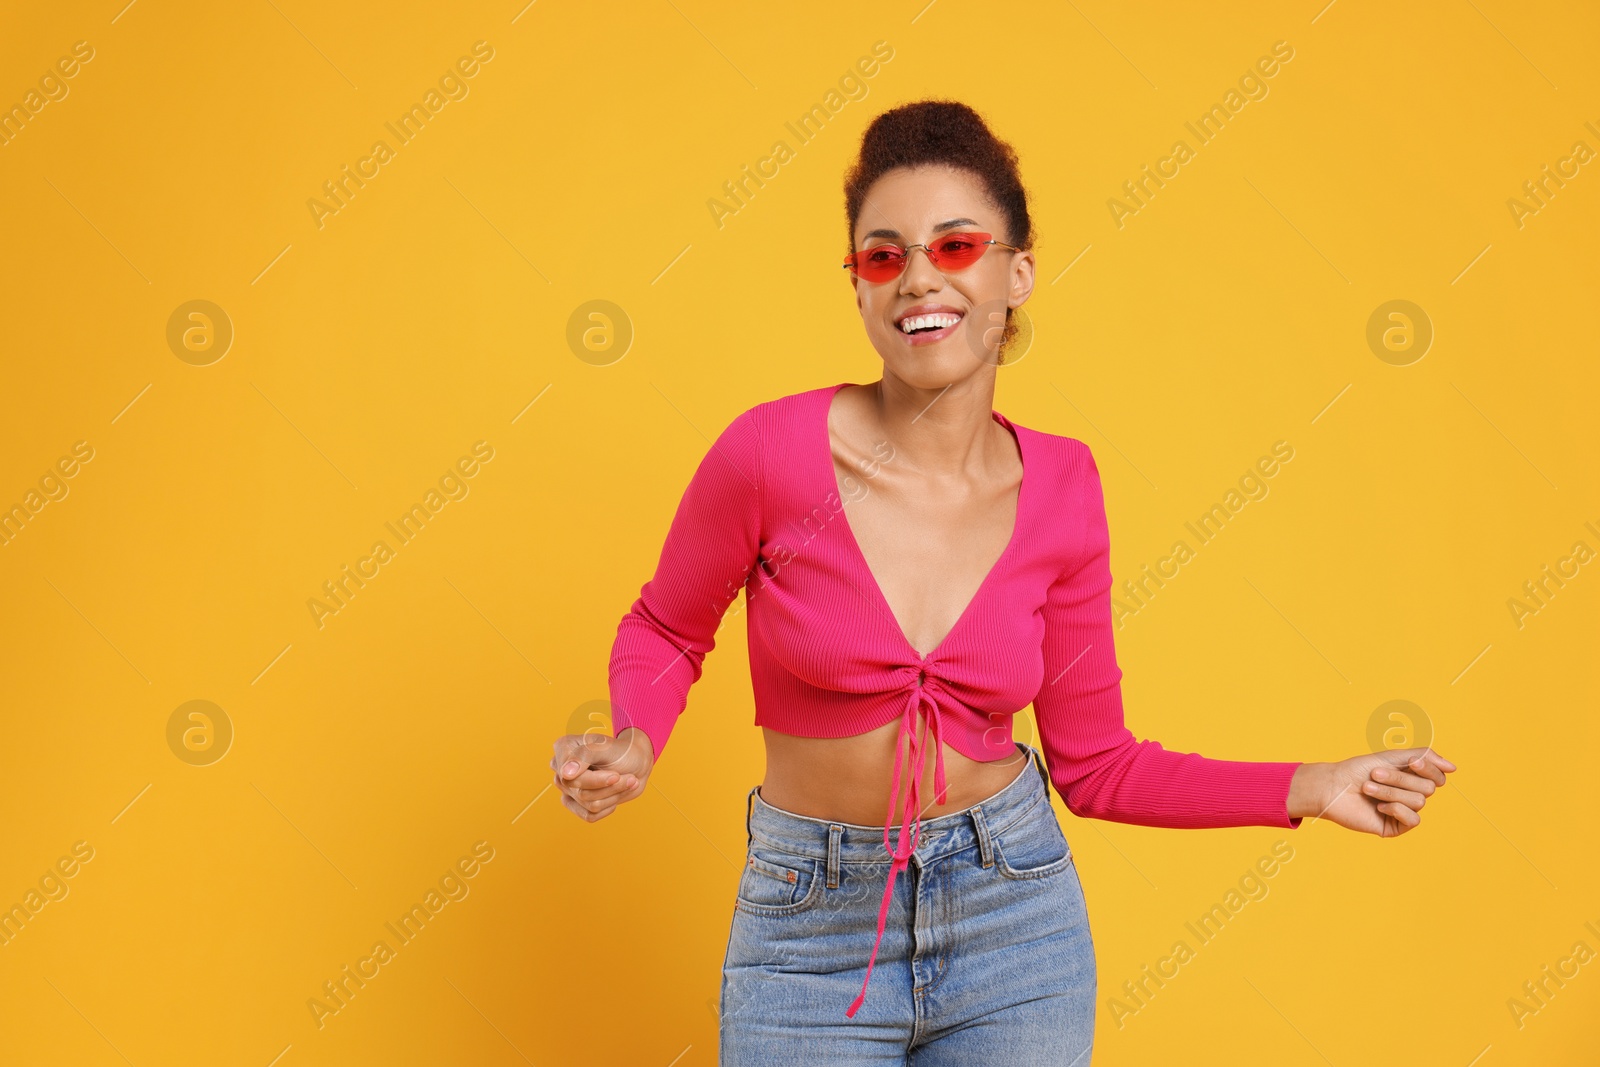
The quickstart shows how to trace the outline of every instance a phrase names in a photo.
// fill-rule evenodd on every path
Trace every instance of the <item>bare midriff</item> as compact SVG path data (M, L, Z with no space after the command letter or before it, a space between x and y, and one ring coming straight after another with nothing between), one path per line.
M885 822L897 761L902 764L900 790L894 804L897 826L910 782L917 770L907 759L903 741L897 753L896 741L901 722L898 718L868 733L838 738L799 737L763 727L768 765L759 792L763 801L787 812L819 819L881 827ZM934 794L934 746L930 736L924 743L924 765L921 792L923 820L966 809L996 793L1015 780L1030 759L1022 749L994 761L977 761L944 744L943 751L947 789L946 803L939 804ZM925 726L918 722L919 736Z

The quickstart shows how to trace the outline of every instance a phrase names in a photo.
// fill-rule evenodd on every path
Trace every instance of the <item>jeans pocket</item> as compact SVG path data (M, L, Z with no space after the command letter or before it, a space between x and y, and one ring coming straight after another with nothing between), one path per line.
M767 916L793 915L812 906L819 893L818 860L753 845L749 850L738 888L735 905L738 909L751 914Z
M1048 803L1041 803L994 837L997 865L1003 876L1015 879L1038 878L1060 873L1072 864L1072 853L1053 810Z

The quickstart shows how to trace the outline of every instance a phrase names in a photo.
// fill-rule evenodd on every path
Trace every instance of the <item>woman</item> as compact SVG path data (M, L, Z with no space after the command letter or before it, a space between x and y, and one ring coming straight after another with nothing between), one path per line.
M1083 442L1014 424L993 409L996 370L1035 280L1032 225L1014 154L966 105L926 100L891 110L872 121L846 183L850 283L868 336L884 363L880 382L822 387L759 404L736 417L706 455L680 502L654 575L619 626L609 669L615 734L559 738L551 764L565 807L591 823L642 793L729 604L745 588L753 694L767 749L767 775L748 795L748 845L722 977L721 1063L947 1063L1086 1064L1095 1020L1095 955L1078 874L1047 794L1052 781L1074 815L1165 827L1298 826L1306 816L1389 837L1419 824L1418 810L1455 765L1424 748L1362 755L1336 763L1222 761L1135 740L1124 724L1110 608L1109 540L1098 468ZM1034 706L1041 748L1012 740L1013 714Z

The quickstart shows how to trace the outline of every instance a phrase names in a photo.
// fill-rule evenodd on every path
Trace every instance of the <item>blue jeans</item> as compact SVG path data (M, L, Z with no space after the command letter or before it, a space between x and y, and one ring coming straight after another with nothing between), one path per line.
M933 1067L994 1063L1012 1066L1089 1067L1095 1022L1096 964L1085 901L1071 852L1050 802L1046 767L1039 749L1018 742L1022 768L1008 786L965 810L924 820L910 866L898 878L865 1001L852 1019L844 1013L861 989L890 863L882 827L805 817L770 806L753 787L747 813L748 851L737 893L721 985L719 1063L724 1067L809 1064Z

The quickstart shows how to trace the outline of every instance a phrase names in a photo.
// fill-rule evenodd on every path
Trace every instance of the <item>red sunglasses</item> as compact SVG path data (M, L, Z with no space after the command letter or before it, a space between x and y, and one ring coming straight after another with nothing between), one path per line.
M1021 249L994 239L987 232L962 232L948 234L936 239L930 244L914 244L904 247L892 244L881 244L850 254L842 265L857 277L875 283L888 282L900 276L905 271L911 248L922 248L933 265L943 272L959 271L969 267L980 259L991 244L1017 251Z

